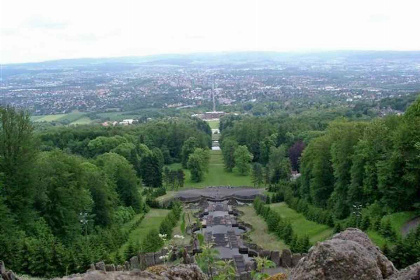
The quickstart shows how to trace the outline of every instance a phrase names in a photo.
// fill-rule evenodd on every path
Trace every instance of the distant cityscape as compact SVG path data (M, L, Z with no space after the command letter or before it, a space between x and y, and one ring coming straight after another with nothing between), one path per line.
M356 57L345 53L341 56L324 57L306 56L284 59L273 56L252 60L247 55L243 60L239 59L224 63L198 58L194 60L169 59L150 62L104 61L68 63L63 67L59 61L55 63L10 65L4 65L0 88L1 92L1 103L28 109L35 115L63 114L77 110L83 112L101 112L126 111L144 108L191 108L207 104L210 109L214 98L218 106L260 102L272 102L308 104L322 103L331 105L346 104L362 101L376 101L389 97L397 97L416 92L420 87L420 54L415 53L410 59L384 53L381 57L364 59L363 53Z

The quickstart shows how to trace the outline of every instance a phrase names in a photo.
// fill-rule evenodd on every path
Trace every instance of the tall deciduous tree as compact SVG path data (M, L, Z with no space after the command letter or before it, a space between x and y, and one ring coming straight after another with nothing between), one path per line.
M59 150L55 150L50 152L44 152L40 154L37 161L36 178L36 182L38 189L36 202L37 208L41 215L46 221L51 228L54 234L66 239L72 239L82 232L82 225L80 222L80 213L90 214L92 209L93 203L87 184L83 175L82 163L82 159L76 156L67 154Z
M276 184L282 181L289 180L291 173L291 167L289 159L286 152L286 147L283 145L277 148L275 147L271 147L270 152L269 161L268 165L271 172L270 178L272 184Z
M207 172L208 168L210 155L208 150L200 149L202 148L197 148L189 157L188 163L187 165L190 170L191 174L191 180L194 182L198 182L202 181L204 177L204 173Z
M198 140L194 137L189 137L184 143L182 147L181 156L181 162L183 167L186 168L187 168L187 164L189 159L189 156L194 152L196 148L200 147Z
M297 141L290 147L288 152L290 161L291 162L291 166L293 170L299 171L300 164L299 161L302 153L305 147L305 145L303 141Z
M235 161L235 166L238 171L240 175L245 175L249 174L250 168L250 162L252 161L253 157L246 146L238 146L235 151L234 155Z
M142 208L142 201L139 192L139 184L138 179L134 170L131 164L123 157L117 154L113 153L106 153L97 157L96 164L103 169L106 174L110 177L112 181L116 186L116 190L121 201L125 206L132 206L136 212L140 212Z
M222 143L222 153L224 162L225 170L231 173L235 165L235 160L234 156L235 150L238 145L237 142L231 139L227 138Z
M5 197L5 203L13 214L17 217L19 221L26 223L33 219L34 213L32 210L33 202L36 186L33 181L33 174L35 158L37 153L33 135L33 128L31 123L29 114L23 111L19 111L11 107L0 108L0 173L2 173L3 188L0 189L1 195Z

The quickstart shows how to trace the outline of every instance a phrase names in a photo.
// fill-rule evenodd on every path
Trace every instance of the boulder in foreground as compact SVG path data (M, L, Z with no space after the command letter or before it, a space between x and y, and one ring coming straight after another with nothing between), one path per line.
M296 267L292 270L290 279L295 280L344 280L348 279L369 280L375 280L386 279L397 272L393 265L372 242L367 235L358 229L351 228L335 235L329 240L319 243L311 248L307 256L301 259Z
M124 271L108 272L96 270L90 271L86 273L82 274L76 274L65 277L60 279L67 280L134 280L144 280L148 279L155 280L207 280L206 275L202 273L198 266L194 264L195 265L180 265L168 267L168 268L163 270L159 275L148 271L132 270L134 271Z

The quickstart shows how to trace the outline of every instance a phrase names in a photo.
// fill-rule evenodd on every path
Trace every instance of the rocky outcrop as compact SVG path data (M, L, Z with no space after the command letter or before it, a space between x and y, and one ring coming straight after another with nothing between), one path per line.
M311 248L307 256L303 257L292 271L290 279L295 280L318 280L353 279L366 280L387 279L397 271L392 264L370 240L365 233L357 229L349 229L334 236L329 240L322 242Z
M19 280L19 278L11 271L7 270L3 261L0 261L0 279L7 280Z
M420 280L420 262L415 264L414 264L396 273L389 278L391 280Z
M83 274L74 274L60 279L65 280L118 280L144 280L148 279L155 280L207 280L206 274L205 276L197 265L176 265L178 266L165 267L161 270L157 269L152 269L149 271L142 271L138 270L128 271L115 271L109 272L98 270L89 271Z
M338 239L342 240L353 241L359 244L365 248L373 259L376 259L377 266L381 271L382 277L385 279L392 275L397 271L392 262L388 260L386 256L380 251L378 247L373 244L373 243L365 233L358 229L350 228L333 236L332 239Z

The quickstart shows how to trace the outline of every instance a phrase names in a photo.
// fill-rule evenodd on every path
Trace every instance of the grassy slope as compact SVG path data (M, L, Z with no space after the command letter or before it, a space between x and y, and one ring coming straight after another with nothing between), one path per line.
M417 217L416 216L415 212L410 212L406 211L408 212L400 212L387 215L382 218L382 220L390 219L391 224L394 230L397 234L401 235L401 230L404 224L415 217ZM369 237L375 244L381 248L386 244L384 243L393 244L388 240L386 239L377 232L372 230L369 230L365 233L367 233Z
M84 116L80 118L75 121L72 122L71 125L84 125L89 124L93 121L88 117Z
M169 210L163 209L150 209L143 220L137 228L130 233L129 239L120 249L120 253L123 253L126 249L131 241L135 243L137 242L141 243L143 239L150 230L154 228L158 229L161 223L169 212ZM124 227L128 228L130 224L134 223L139 217L135 217L131 222L124 226ZM139 214L139 216L143 214Z
M209 125L211 128L212 129L218 129L219 127L219 125L220 121L218 120L209 120L211 121L207 121Z
M185 181L185 187L190 188L203 188L207 186L252 186L252 184L250 176L241 176L235 173L229 173L224 170L224 166L221 151L210 151L211 156L210 161L209 168L209 172L205 174L203 182L192 182L190 178L190 170L184 170L186 176ZM181 168L181 164L177 163L169 166L172 169L177 169Z
M51 122L55 121L58 122L67 121L71 124L90 124L92 121L89 117L85 116L86 114L82 112L80 112L76 110L70 113L64 114L47 115L39 116L33 116L32 119L35 122Z
M243 212L243 215L239 217L243 221L252 225L253 229L248 233L247 233L251 240L258 245L265 249L270 250L280 250L288 248L288 246L284 242L280 240L272 233L268 232L267 224L265 222L261 217L257 215L253 207L251 206L245 206L238 209Z
M50 115L34 116L32 118L33 121L38 122L49 122L56 121L67 115L65 114L58 114L54 115Z
M307 220L303 215L288 207L286 203L282 202L283 203L279 203L271 204L270 207L281 215L282 218L289 219L292 225L294 232L299 236L303 236L307 235L310 239L311 243L315 243L315 242L324 240L331 236L333 232L332 228L325 225L320 224Z

